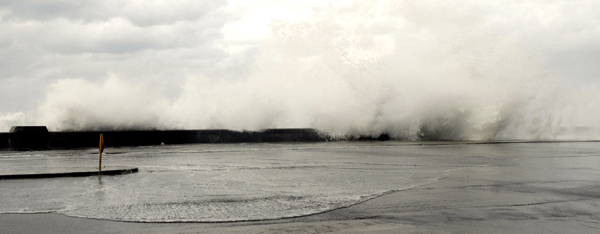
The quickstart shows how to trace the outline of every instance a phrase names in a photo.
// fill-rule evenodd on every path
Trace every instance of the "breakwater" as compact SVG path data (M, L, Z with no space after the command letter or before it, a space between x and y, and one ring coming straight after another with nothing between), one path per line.
M324 141L329 137L313 129L268 129L260 131L236 131L220 129L212 130L140 130L118 131L86 131L64 132L49 132L45 126L18 126L11 128L10 133L0 133L0 149L25 150L64 149L75 148L98 147L99 137L100 133L104 135L105 143L106 147L117 146L137 146L150 145L173 144L216 143L242 143L246 142L250 143L271 142L313 142Z

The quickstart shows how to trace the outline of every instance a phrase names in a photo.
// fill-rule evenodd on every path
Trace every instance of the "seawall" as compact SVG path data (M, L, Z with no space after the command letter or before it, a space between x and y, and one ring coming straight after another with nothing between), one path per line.
M0 133L0 149L17 150L35 150L98 147L99 135L103 134L106 146L136 146L170 144L220 143L242 143L246 142L250 143L269 142L315 142L324 141L328 138L316 130L312 129L268 129L261 131L249 131L215 130L145 130L123 131L88 131L66 132L49 132L45 126L19 126L11 128L10 133Z

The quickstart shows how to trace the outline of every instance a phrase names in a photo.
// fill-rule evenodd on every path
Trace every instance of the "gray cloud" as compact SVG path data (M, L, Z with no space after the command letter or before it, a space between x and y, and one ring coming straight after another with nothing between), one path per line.
M105 79L109 74L116 74L124 79L144 83L152 83L163 86L162 90L170 96L174 96L178 90L182 79L187 76L215 70L216 64L230 55L223 48L221 41L224 35L221 30L225 24L237 18L224 11L226 1L29 1L1 1L0 6L0 26L3 32L0 36L0 80L3 85L0 97L6 103L0 106L0 113L23 111L33 108L43 99L47 85L63 78L79 78L91 80ZM19 88L25 98L13 98Z
M223 11L223 4L193 4L185 5L167 4L148 7L140 6L138 11L133 10L135 6L126 5L114 10L106 7L95 8L96 0L88 4L84 2L78 4L65 2L54 3L50 2L40 5L17 1L14 5L4 6L8 13L2 15L1 25L7 32L0 40L5 48L13 43L25 44L31 47L38 46L51 52L66 53L123 53L148 49L161 49L185 47L198 47L210 40L217 40L222 38L221 28L230 18ZM96 17L86 11L91 10L102 13L101 17ZM216 1L209 2L221 3Z
M137 26L152 26L170 24L181 21L196 21L201 20L208 15L213 15L223 10L227 3L226 1L163 1L159 0L141 1L128 1L108 0L104 1L86 0L79 1L75 0L55 1L57 0L43 0L39 1L33 0L8 0L0 2L0 7L8 10L3 19L17 21L37 20L42 21L60 18L72 21L81 21L84 23L108 21L113 18L120 18L128 20Z

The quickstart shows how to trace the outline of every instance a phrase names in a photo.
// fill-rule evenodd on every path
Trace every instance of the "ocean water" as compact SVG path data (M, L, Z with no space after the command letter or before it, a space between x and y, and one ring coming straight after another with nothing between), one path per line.
M392 192L405 190L435 182L446 177L450 171L473 167L499 167L519 164L522 158L531 158L565 156L598 156L600 144L595 142L573 143L518 143L484 144L397 142L337 142L290 144L210 144L140 147L107 148L103 156L103 165L107 167L122 166L139 167L139 173L113 176L11 180L0 180L0 213L55 213L76 217L135 222L221 222L276 219L309 215L346 207ZM98 159L97 149L82 149L78 150L36 151L22 152L0 151L0 174L31 173L52 170L57 171L76 168L87 169L97 167Z

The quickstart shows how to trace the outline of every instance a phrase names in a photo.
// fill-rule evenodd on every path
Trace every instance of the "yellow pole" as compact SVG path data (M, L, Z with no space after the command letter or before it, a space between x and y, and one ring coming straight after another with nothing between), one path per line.
M103 134L100 134L99 147L99 171L103 170L102 169L102 154L104 147L104 143Z

